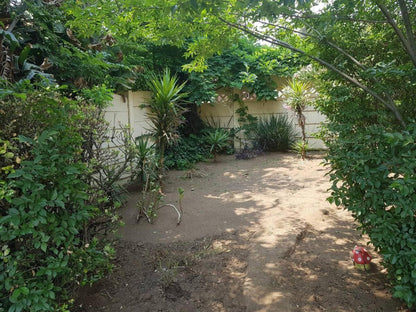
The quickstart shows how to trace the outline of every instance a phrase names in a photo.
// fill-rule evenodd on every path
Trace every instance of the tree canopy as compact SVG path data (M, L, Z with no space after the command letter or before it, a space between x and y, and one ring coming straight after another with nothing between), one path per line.
M416 237L416 180L414 160L416 156L416 104L416 4L414 0L335 0L331 1L281 0L42 0L23 1L7 1L0 6L0 60L2 65L0 75L9 82L17 82L25 78L33 80L54 80L68 84L74 88L89 88L98 84L106 84L114 89L119 89L144 86L148 69L161 71L166 65L189 72L181 78L190 79L193 90L200 90L193 100L197 102L211 99L217 88L225 85L249 88L251 92L262 93L265 98L270 97L267 75L284 71L279 65L302 65L303 59L294 61L293 54L308 58L316 70L310 74L321 96L316 105L329 119L323 134L329 149L327 162L331 167L330 177L333 182L330 200L351 210L364 232L368 233L372 242L381 253L394 285L394 294L411 305L416 304ZM276 53L272 47L283 48L295 54ZM270 48L255 48L255 41L268 44Z
M348 1L321 2L322 9L316 13L314 1L271 1L245 0L241 1L191 0L150 1L142 0L114 1L88 0L90 1L64 1L63 7L69 18L67 24L77 35L80 39L99 37L105 32L119 39L121 44L151 42L159 44L164 43L185 49L184 55L190 61L183 68L190 71L201 71L207 68L207 59L231 45L243 33L275 46L279 46L309 57L314 62L319 63L351 84L361 89L390 111L398 122L404 125L402 102L398 104L391 81L386 80L386 74L391 79L411 79L409 69L414 68L416 59L416 46L413 31L412 18L414 11L413 1L404 1L378 0L362 2ZM379 47L384 40L383 47Z

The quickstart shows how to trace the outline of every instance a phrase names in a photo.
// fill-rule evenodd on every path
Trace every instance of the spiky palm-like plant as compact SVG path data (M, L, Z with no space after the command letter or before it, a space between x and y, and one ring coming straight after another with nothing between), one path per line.
M251 132L251 135L254 141L254 147L260 150L267 151L287 151L295 140L296 133L292 123L287 115L279 115L277 116L273 115L268 118L260 118L255 126Z
M214 157L214 162L215 160L216 162L218 153L225 148L229 144L230 134L229 130L220 128L218 128L213 131L209 132L205 135L205 139L210 146L210 152Z
M286 87L282 91L283 96L285 104L289 106L295 113L297 117L299 125L301 129L302 137L303 144L306 144L306 134L305 129L306 119L303 113L307 105L313 101L313 94L311 85L309 83L298 80L294 77L289 81ZM302 159L306 159L306 150L302 154Z
M183 121L182 115L187 110L181 105L180 101L188 94L181 92L186 83L179 84L178 79L176 75L171 75L169 70L167 68L161 76L153 75L148 82L148 85L152 93L152 97L148 104L149 112L147 116L151 126L150 131L154 139L159 156L160 168L163 168L164 153L167 145L172 143L179 138L178 129Z

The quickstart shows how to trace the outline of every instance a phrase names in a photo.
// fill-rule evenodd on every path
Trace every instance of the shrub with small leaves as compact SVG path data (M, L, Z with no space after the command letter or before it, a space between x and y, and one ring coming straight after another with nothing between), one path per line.
M0 198L0 311L51 311L62 310L67 305L74 287L91 283L103 276L111 268L109 261L113 253L111 248L95 238L87 239L86 225L91 218L98 215L97 209L89 203L91 187L86 181L90 171L81 158L83 138L78 129L84 116L78 108L78 103L49 90L27 90L26 101L21 102L12 95L5 98L0 104L13 108L12 102L19 109L26 110L27 116L14 115L16 110L11 110L0 116L0 121L9 120L13 121L13 116L31 122L25 123L8 123L8 128L1 128L2 146L0 156L1 169Z
M365 127L355 127L347 124L331 126L332 130L338 133L337 140L328 140L330 152L327 160L332 168L330 175L332 182L330 202L346 207L361 224L360 229L369 235L371 242L383 257L383 264L387 269L393 285L393 292L394 296L403 300L410 306L416 305L416 170L416 145L416 123L411 123L402 131L388 131L381 125L373 125Z
M211 157L210 148L207 143L205 139L202 135L196 135L192 134L187 137L181 137L176 143L169 146L166 151L165 156L165 165L169 168L173 168L181 170L188 169L192 168L196 163L202 161Z

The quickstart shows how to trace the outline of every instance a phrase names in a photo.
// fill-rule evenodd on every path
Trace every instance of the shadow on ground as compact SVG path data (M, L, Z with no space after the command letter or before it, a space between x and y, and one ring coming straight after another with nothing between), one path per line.
M365 245L366 241L354 230L356 226L348 213L331 206L325 201L326 191L329 185L324 169L319 165L323 159L319 155L305 162L290 154L269 154L247 161L236 161L231 157L222 157L218 163L200 164L199 169L205 173L204 177L183 178L185 172L170 172L165 187L166 197L164 202L175 203L179 186L185 189L184 205L185 211L181 225L175 226L176 215L173 210L163 210L153 226L144 222L136 223L135 203L138 198L133 196L123 213L126 225L120 232L120 239L117 245L117 256L114 273L89 288L82 288L75 305L75 311L81 312L110 311L210 311L227 312L354 311L408 311L396 300L392 299L389 286L377 255L369 248L374 258L372 269L368 272L354 270L349 255L355 244Z

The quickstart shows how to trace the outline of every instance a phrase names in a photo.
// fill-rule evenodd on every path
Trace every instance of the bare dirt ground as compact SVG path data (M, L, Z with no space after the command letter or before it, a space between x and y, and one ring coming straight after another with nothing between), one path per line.
M327 203L329 183L325 168L321 166L322 154L315 154L303 162L294 154L264 154L252 160L235 160L233 156L223 156L215 163L200 163L191 176L185 177L184 171L170 171L165 183L165 203L177 204L179 186L185 190L183 202L184 212L182 223L176 227L176 212L170 207L162 207L154 225L143 220L136 222L136 206L137 194L133 194L122 215L126 224L120 231L114 273L89 288L82 289L76 303L76 312L115 311L246 312L337 311L407 311L401 303L391 297L389 285L379 257L370 246L370 254L374 257L371 270L367 272L356 271L349 258L354 245L365 245L367 241L355 230L356 225L348 212Z

